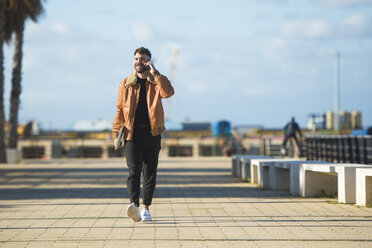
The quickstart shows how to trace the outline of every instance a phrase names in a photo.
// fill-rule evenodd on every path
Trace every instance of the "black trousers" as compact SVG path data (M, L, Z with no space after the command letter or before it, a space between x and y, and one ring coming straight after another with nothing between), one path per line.
M285 150L286 148L287 142L290 137L293 137L296 143L298 148L300 149L300 145L298 140L296 136L297 135L288 135L290 136L285 136L285 138L282 145Z
M140 188L141 182L141 173L143 173L143 205L151 205L154 191L155 190L158 164L158 157L161 147L161 135L154 136L153 137L149 128L135 128L134 131L133 141L125 141L125 148L127 165L129 170L129 175L127 181L127 189L131 203L135 203L139 207Z

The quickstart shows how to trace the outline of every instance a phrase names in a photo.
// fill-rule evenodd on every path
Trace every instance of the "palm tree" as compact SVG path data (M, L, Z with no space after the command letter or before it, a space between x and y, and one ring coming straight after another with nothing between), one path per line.
M0 163L6 163L6 153L5 140L4 127L5 123L4 112L4 101L3 97L4 91L4 73L3 75L4 70L3 61L4 61L3 50L4 32L3 28L4 18L3 20L4 14L4 7L3 2L4 1L0 0Z
M4 39L8 44L11 40L13 32L15 34L14 47L13 67L12 74L12 84L10 106L10 110L8 134L8 147L16 150L18 141L18 135L17 131L18 127L18 113L21 89L21 76L22 60L23 50L22 52L24 28L26 20L30 19L35 22L43 11L43 7L40 0L0 0L4 2L5 10Z

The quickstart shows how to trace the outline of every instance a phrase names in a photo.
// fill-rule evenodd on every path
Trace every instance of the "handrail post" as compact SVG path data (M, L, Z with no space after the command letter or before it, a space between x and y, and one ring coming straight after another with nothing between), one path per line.
M350 136L347 137L349 152L349 161L347 162L353 163L354 161L353 151L352 146L352 140Z

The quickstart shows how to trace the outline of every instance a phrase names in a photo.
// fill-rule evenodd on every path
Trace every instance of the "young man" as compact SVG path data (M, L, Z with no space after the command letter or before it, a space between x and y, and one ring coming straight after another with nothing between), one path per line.
M125 144L126 158L129 174L127 181L127 189L131 203L127 208L127 215L135 222L152 220L149 210L151 204L156 183L156 179L158 162L158 156L161 146L161 133L165 130L164 123L164 113L162 103L162 98L169 98L174 94L174 90L169 80L157 71L151 60L151 52L147 49L142 47L135 50L134 55L134 67L135 71L120 83L117 104L117 109L113 124L113 130L114 144L118 143L118 132L123 125ZM141 176L143 171L143 210L139 213L139 203Z
M285 154L287 149L286 145L289 138L292 137L293 137L296 143L299 150L299 151L301 150L299 141L298 140L296 134L298 132L300 136L301 139L302 135L301 131L297 122L296 122L294 117L291 117L291 121L287 123L283 130L284 132L285 137L282 146L282 154Z

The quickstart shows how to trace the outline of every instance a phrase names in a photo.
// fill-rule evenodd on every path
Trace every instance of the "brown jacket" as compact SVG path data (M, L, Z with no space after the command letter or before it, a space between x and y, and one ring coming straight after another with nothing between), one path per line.
M133 140L133 131L135 115L139 99L140 90L142 90L139 83L137 85L137 79L136 72L133 72L130 76L122 81L119 86L119 91L117 103L117 109L113 124L113 128L112 130L114 138L116 138L122 125L124 127L125 140ZM151 128L151 132L153 136L160 135L165 129L164 122L164 112L162 104L162 98L169 98L175 93L170 81L167 78L156 71L155 75L148 74L146 83L147 103Z

